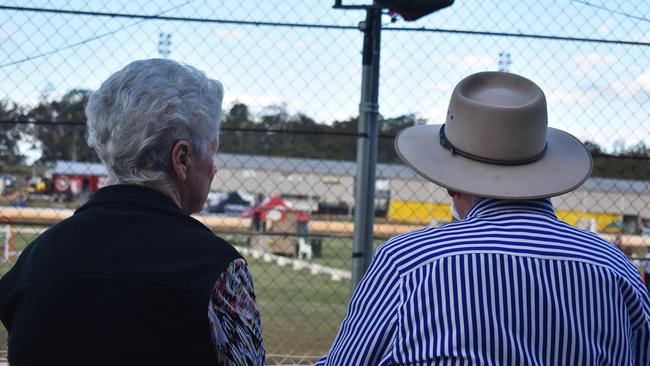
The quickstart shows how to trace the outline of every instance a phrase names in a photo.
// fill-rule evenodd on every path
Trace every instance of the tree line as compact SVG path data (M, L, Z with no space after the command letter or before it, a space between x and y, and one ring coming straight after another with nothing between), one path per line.
M236 102L225 111L223 118L220 151L226 153L352 161L356 160L357 135L359 119L355 116L326 124L317 122L312 118L302 113L290 114L284 106L269 106L254 115L246 104ZM99 162L95 153L85 142L84 109L91 91L80 89L73 89L58 99L41 101L34 107L25 107L6 100L0 100L0 168L5 171L7 167L24 165L26 160L24 152L26 146L40 151L42 157L35 163L42 164L58 160ZM593 176L614 178L650 180L650 147L643 142L627 147L621 142L614 144L614 151L610 153L594 142L586 141L585 144L594 157L594 167ZM427 122L413 113L390 118L380 116L379 123L378 161L382 163L400 163L393 146L394 137L401 129Z

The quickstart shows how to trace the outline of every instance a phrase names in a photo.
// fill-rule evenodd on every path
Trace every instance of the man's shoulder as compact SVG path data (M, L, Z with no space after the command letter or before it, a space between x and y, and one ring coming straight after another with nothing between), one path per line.
M395 236L377 249L377 259L389 263L402 273L444 257L459 255L497 253L501 255L528 256L551 259L584 261L617 270L623 269L626 273L629 261L615 246L594 233L579 229L557 220L545 219L534 220L482 218L475 218L451 223L435 228L425 228Z
M386 248L425 244L430 245L446 245L453 244L455 238L460 235L464 235L472 232L480 228L479 224L472 220L465 220L452 222L436 227L427 227L398 235L393 237L381 246Z
M468 250L463 245L462 237L473 231L474 226L466 221L453 222L439 227L428 227L398 235L392 238L378 247L376 257L380 260L393 262L399 269L409 267L433 260L438 257Z
M449 223L438 227L426 227L394 236L379 247L385 250L406 246L416 245L424 242L432 244L444 244L451 235L465 232L468 228L467 222L463 221Z

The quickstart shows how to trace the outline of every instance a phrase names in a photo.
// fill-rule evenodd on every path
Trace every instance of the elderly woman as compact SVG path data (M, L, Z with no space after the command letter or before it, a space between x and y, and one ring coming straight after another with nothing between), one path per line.
M219 146L219 126L223 93L221 84L192 67L168 60L153 59L133 62L106 80L90 98L86 111L88 119L88 143L93 146L109 173L110 185L101 189L71 217L48 230L27 247L12 270L0 280L0 318L9 331L9 358L14 365L263 365L265 355L259 315L252 284L245 261L235 249L189 215L202 209L216 170L213 158Z

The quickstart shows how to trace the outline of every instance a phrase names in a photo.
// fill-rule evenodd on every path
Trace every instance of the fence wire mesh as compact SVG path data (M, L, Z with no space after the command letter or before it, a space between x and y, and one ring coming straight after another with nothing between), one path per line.
M221 80L226 89L219 170L200 219L241 250L250 263L261 308L269 364L307 364L327 352L344 314L350 293L356 147L361 76L362 11L335 10L325 1L143 1L43 1L0 1L0 236L2 252L1 275L9 270L22 249L42 231L67 216L105 182L105 172L93 151L85 144L83 108L90 92L111 74L135 59L162 57L186 62ZM550 126L568 131L587 144L595 159L593 176L578 190L553 199L560 219L596 232L621 248L645 273L650 233L650 20L650 3L643 1L568 0L551 2L509 1L459 2L412 24L384 15L381 46L380 131L375 204L375 245L400 232L451 221L447 192L425 181L400 163L392 148L395 134L407 125L443 122L452 87L468 73L501 69L525 75L539 84L547 95ZM2 331L0 349L6 348L6 332ZM245 214L257 206L261 214Z

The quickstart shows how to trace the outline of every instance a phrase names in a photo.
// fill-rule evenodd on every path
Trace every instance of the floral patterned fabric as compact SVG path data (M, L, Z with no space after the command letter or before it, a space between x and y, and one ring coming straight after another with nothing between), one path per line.
M217 355L218 365L264 365L265 355L265 350L262 338L260 315L254 292L252 279L248 271L246 261L242 259L236 259L228 265L227 269L216 283L208 309L211 333Z

